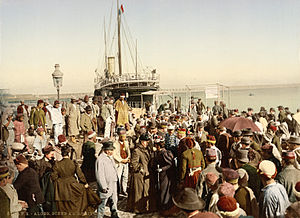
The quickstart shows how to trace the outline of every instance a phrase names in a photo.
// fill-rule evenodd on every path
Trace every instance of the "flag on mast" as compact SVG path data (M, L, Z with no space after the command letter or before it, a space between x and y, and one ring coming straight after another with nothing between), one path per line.
M122 4L121 4L120 8L122 13L124 13L124 8Z

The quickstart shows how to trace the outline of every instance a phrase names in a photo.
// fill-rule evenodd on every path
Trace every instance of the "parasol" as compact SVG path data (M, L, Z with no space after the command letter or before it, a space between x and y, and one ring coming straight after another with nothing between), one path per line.
M252 120L242 117L230 117L221 122L219 125L220 126L226 127L228 129L232 130L232 132L239 130L245 129L250 127L253 132L260 132L260 130L257 126Z

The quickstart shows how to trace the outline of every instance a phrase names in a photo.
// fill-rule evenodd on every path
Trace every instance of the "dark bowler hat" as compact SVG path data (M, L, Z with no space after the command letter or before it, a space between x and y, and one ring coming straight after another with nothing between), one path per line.
M151 129L155 129L156 127L156 123L154 122L149 122L148 127Z
M237 160L241 161L239 162L247 163L249 162L248 153L249 151L245 149L238 149L236 153L236 156Z
M43 148L42 151L43 154L48 154L55 149L53 147L51 144L49 144Z
M204 122L201 122L201 121L197 123L199 125L196 125L200 128L203 128L204 126Z
M145 133L146 134L142 134L140 137L140 141L149 141L150 139L149 135Z
M242 136L242 132L239 130L237 130L233 132L232 136L234 137L238 137Z
M295 144L300 145L300 137L295 136L291 136L288 142L288 143L293 144Z
M92 111L92 109L90 105L89 105L85 107L85 110L88 111Z
M252 132L251 128L246 128L248 129L243 129L242 131L242 135L245 136L253 136L253 132Z
M241 144L249 145L251 142L249 137L245 137L245 135L241 140Z
M185 188L172 198L174 204L179 208L189 210L193 210L191 211L197 210L201 210L205 207L205 203L202 199L198 197L195 190L191 188Z
M111 141L105 141L107 142L103 142L103 145L102 149L105 150L113 150L116 148L113 146L113 142Z

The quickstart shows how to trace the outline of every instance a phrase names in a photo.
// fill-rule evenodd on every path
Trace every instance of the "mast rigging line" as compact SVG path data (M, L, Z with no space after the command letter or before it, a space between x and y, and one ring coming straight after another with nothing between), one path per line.
M131 43L128 44L132 44L131 45L134 49L136 46L135 41L134 43L133 39L128 23L125 15L123 14L122 13L124 22L122 22L122 24L124 23L125 25L125 27L123 26L124 29L128 31L129 35L129 39L131 40ZM139 59L138 64L141 69L143 69L144 68L140 57L138 54L138 61ZM135 46L132 46L133 45ZM133 62L134 64L134 61Z
M127 35L123 26L123 23L122 25L123 29L123 33L127 42L127 45L130 52L130 54L133 64L135 63L133 55L132 50L130 47L129 42L127 36Z

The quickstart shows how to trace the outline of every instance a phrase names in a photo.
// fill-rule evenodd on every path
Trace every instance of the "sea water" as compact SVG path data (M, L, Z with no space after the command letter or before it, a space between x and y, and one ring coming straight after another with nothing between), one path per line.
M281 105L289 108L292 113L295 113L300 106L300 86L294 86L288 87L284 87L252 88L243 88L237 89L235 88L227 90L221 91L219 95L219 100L220 100L224 101L229 109L237 109L241 112L242 111L247 111L248 106L249 107L253 108L255 112L258 112L263 105L267 111L272 107L277 110L277 106ZM184 93L177 93L175 92L171 95L165 95L159 97L159 104L164 103L168 100L172 100L173 97L176 96L181 99L182 108L186 111L190 97L193 96L196 102L198 98L201 98L205 106L213 106L215 100L218 100L217 98L206 98L205 91L200 92Z

